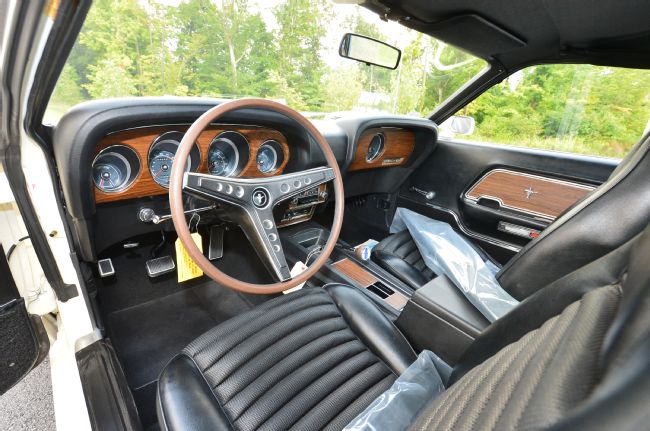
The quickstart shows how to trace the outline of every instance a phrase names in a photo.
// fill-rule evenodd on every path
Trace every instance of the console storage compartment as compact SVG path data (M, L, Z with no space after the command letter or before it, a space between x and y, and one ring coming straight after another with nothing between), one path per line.
M470 303L448 277L442 275L437 277L417 290L408 302L396 322L398 327L412 344L419 350L427 349L432 351L452 366L456 364L465 350L489 323L487 319Z

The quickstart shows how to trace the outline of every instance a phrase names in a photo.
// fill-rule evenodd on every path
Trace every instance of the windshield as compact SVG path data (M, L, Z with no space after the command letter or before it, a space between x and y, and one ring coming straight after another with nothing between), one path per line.
M338 5L326 0L161 0L154 2L143 0L98 0L93 3L78 39L57 83L46 113L45 122L53 124L72 106L85 100L131 96L201 96L221 98L260 97L281 101L313 118L342 116L349 111L426 115L484 67L485 62L446 44L393 22L384 22L375 14L355 5ZM371 36L403 50L401 65L394 71L341 58L338 54L339 41L346 32Z

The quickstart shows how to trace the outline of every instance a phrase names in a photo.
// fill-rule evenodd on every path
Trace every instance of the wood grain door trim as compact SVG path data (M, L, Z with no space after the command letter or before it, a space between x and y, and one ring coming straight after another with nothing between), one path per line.
M371 128L364 131L359 137L353 160L348 169L349 171L353 171L384 167L399 166L406 164L414 150L415 144L415 133L409 130L399 128L385 127ZM384 150L374 159L369 162L366 158L369 145L373 137L378 134L384 135Z
M489 171L468 189L464 196L470 201L477 202L481 199L489 199L497 201L501 207L543 218L553 220L574 204L585 197L589 193L594 190L595 186L560 179L499 168Z

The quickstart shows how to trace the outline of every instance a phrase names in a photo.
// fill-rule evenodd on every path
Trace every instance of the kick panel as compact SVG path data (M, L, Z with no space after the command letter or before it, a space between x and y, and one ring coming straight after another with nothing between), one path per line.
M495 169L487 173L472 186L465 194L465 199L474 202L484 199L498 202L501 209L508 209L535 216L553 220L575 203L583 198L595 188L594 186L549 177L502 169Z

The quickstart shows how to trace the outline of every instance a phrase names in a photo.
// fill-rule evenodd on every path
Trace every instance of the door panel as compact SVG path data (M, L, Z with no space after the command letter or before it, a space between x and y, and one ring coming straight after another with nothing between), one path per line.
M540 218L552 221L570 207L583 198L596 187L592 185L585 185L571 181L560 180L552 177L536 175L504 169L495 169L490 171L482 177L467 190L464 195L464 200L480 204L485 201L484 205L489 207L492 202L496 204L500 210L516 212L534 218Z
M38 316L29 315L26 309L24 299L20 297L9 268L2 246L0 246L0 396L22 379L37 365L42 361L49 349L49 342L41 321Z
M618 163L616 160L515 147L446 139L440 139L435 150L400 189L397 204L450 223L483 248L499 262L504 263L563 212L607 179ZM429 200L415 189L435 192L434 198ZM530 231L508 229L508 225L530 229ZM521 232L534 232L527 236Z

